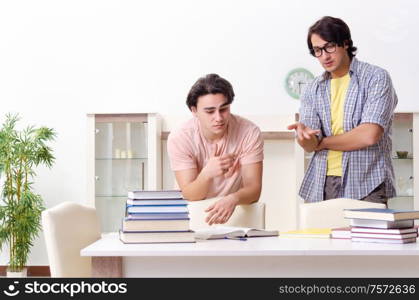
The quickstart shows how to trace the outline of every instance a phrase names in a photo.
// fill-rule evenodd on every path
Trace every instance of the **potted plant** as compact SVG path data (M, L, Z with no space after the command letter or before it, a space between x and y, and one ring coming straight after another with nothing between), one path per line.
M39 165L44 165L51 167L54 161L51 148L45 143L54 140L56 134L53 129L42 127L37 128L30 126L20 131L15 127L19 119L18 115L7 114L6 119L0 130L0 178L3 182L0 207L0 245L1 249L6 243L9 247L9 255L8 276L26 276L26 265L31 247L41 228L41 213L44 208L42 197L33 191L32 180L36 176L34 169Z

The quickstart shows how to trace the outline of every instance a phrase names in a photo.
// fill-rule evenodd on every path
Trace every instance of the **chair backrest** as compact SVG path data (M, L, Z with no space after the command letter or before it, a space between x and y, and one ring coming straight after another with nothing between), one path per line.
M100 226L98 217L94 208L71 202L64 202L54 207L43 211L42 216L42 223L50 267L51 277L91 277L91 259L88 257L80 257L80 250L92 243L100 238Z
M247 205L238 205L230 218L224 225L228 226L249 227L260 229L265 229L265 207L264 203L257 202ZM190 215L190 229L195 230L204 228L208 228L209 226L205 221L207 214L204 210L217 201L222 198L217 197L209 199L197 201L189 201L188 206L189 211Z
M349 226L350 220L344 218L343 209L370 208L386 208L385 204L357 200L344 198L339 198L320 202L300 204L300 229L313 228L333 228Z

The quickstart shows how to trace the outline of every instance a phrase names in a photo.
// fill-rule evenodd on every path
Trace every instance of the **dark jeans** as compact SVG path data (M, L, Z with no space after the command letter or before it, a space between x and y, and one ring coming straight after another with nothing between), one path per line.
M341 176L326 176L326 180L324 188L324 200L334 199L336 198L340 198L341 184ZM385 195L385 184L384 182L379 185L369 194L365 197L360 200L378 203L383 203L387 205L388 198Z

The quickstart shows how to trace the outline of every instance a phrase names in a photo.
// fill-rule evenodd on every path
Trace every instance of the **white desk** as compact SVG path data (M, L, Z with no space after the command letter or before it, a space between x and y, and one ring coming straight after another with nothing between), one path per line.
M183 244L123 244L115 233L103 237L94 243L81 250L81 256L92 256L92 272L95 277L272 277L419 277L419 243L399 245L393 244L354 243L349 240L280 238L276 237L250 238L246 241L232 240L214 240Z

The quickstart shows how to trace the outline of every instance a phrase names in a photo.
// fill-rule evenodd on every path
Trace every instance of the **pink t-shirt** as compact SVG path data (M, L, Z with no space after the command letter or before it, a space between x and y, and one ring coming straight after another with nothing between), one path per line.
M249 164L263 161L263 141L260 130L255 124L248 120L232 114L228 124L227 131L223 138L217 142L217 145L220 156L228 154L236 154L238 162L237 166L231 177L225 178L224 175L214 178L210 187L207 198L227 195L236 191L242 187L242 181L240 165ZM200 124L197 118L193 118L185 123L178 129L170 133L168 139L167 148L172 170L177 171L191 169L197 169L199 173L206 164L211 155L214 144L209 143L200 130Z

